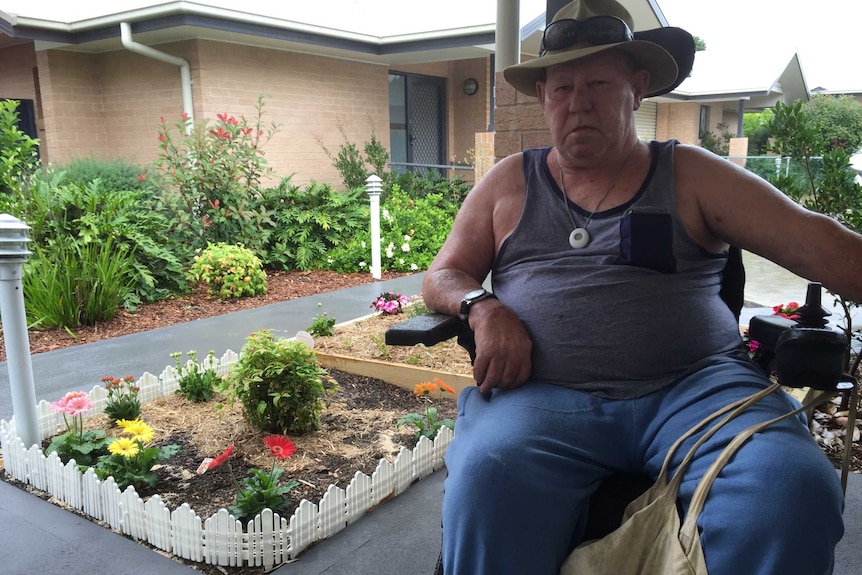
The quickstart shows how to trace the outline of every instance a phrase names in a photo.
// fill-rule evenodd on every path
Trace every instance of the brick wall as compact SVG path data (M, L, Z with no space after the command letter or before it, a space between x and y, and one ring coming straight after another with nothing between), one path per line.
M700 140L698 136L700 104L696 102L684 102L686 103L659 104L657 111L656 139L661 140L676 139L685 144L698 145Z
M108 153L106 133L99 82L98 55L93 55L56 51L40 51L36 53L39 76L43 121L45 130L41 150L43 162L65 162L75 157L102 156Z
M507 156L525 149L551 145L551 137L536 98L523 95L518 92L507 83L503 77L502 72L498 72L496 76L495 143L495 158L500 160Z
M157 158L160 117L164 116L169 125L180 120L183 110L180 67L124 50L99 55L100 86L104 120L107 131L108 148L105 153L111 158L119 158L145 166ZM196 46L193 41L160 45L156 48L161 52L188 60L192 72L194 111L195 116L201 111L195 89L198 85Z
M312 179L340 185L340 178L324 150L323 145L335 156L346 138L361 149L374 131L378 139L389 148L387 67L305 54L210 42L200 42L200 99L203 117L215 118L218 113L227 112L252 118L258 95L265 94L265 120L279 123L279 132L264 148L270 166L281 176L296 175L291 179L294 184L306 183Z
M195 120L214 119L219 112L253 119L258 96L265 95L265 123L276 122L280 130L264 148L267 160L278 176L290 176L296 185L314 180L339 184L341 179L323 148L336 155L345 138L361 147L374 133L385 146L389 145L387 66L203 40L158 45L157 50L186 59L191 66ZM157 157L159 118L164 117L172 128L183 112L179 67L124 50L99 54L88 54L53 50L34 52L32 44L14 48L18 52L7 58L12 48L0 50L0 88L18 86L24 97L37 98L32 69L38 65L44 116L39 123L49 136L43 140L43 159L60 164L78 157L121 158L146 167ZM484 133L490 121L488 74L489 58L397 67L399 71L447 78L447 161L465 161L475 146L475 133ZM470 76L479 81L479 92L473 96L463 94L463 81ZM466 179L472 179L468 172L458 171Z
M29 43L0 49L0 98L36 100L36 95L33 70L36 66L36 57L33 44Z

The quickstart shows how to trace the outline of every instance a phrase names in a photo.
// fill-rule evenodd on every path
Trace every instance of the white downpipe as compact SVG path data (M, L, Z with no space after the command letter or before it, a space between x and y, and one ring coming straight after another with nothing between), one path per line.
M183 105L183 109L187 119L186 124L186 132L188 133L194 124L192 89L192 82L189 63L185 59L162 52L148 46L133 41L132 36L131 27L128 22L121 22L120 24L122 45L128 50L157 60L178 66L181 73L181 82Z

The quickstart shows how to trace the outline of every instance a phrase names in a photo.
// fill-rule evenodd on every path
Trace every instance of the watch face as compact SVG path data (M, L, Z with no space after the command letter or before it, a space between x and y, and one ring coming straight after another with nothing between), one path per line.
M479 289L472 291L465 295L463 299L466 301L468 301L481 296L485 294L486 290L482 289Z

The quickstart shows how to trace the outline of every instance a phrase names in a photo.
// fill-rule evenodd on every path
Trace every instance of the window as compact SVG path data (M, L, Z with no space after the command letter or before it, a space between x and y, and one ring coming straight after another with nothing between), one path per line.
M700 108L699 126L698 135L699 138L703 138L709 131L708 127L709 117L709 106L701 105Z

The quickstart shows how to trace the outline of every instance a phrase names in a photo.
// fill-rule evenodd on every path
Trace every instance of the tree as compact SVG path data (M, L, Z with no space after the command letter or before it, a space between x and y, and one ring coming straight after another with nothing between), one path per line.
M768 126L774 115L771 109L767 109L762 112L754 113L745 113L743 119L743 133L745 137L749 139L748 150L748 154L752 156L764 155L767 150L770 135Z
M807 104L808 114L812 122L818 126L823 145L821 152L826 152L832 149L844 148L850 156L859 151L862 146L862 105L852 96L845 95L837 97L821 94L812 97L811 101Z
M850 166L850 156L846 147L833 145L823 129L817 113L799 100L788 106L778 103L774 110L774 116L767 126L775 141L769 150L789 158L803 167L803 176L792 173L771 178L772 183L790 197L807 208L828 216L857 232L862 231L862 185L855 182L855 172ZM852 311L859 305L834 293L836 303L841 306L844 316L844 330L849 342L857 335L852 328ZM855 373L862 355L857 353L856 361L848 373ZM816 160L822 154L819 167Z

